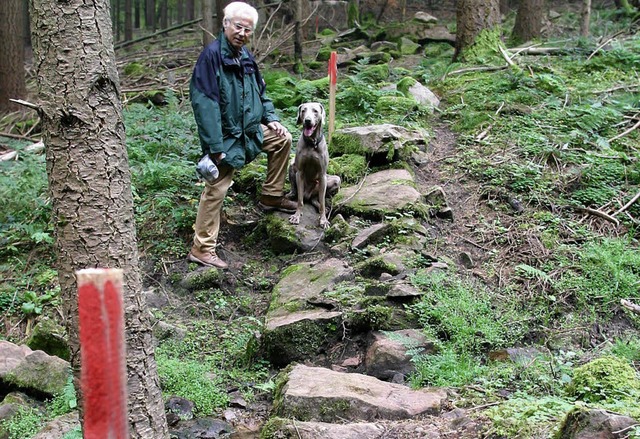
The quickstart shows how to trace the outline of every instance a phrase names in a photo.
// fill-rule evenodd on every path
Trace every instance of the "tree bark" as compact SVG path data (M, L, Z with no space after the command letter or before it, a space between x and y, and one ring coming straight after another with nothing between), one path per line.
M25 69L24 64L25 59L24 50L24 12L22 0L0 0L0 114L21 109L20 105L12 103L8 99L22 99L26 97Z
M156 9L155 4L155 0L146 0L145 7L145 25L146 29L154 31L156 30L155 9Z
M299 62L299 69L302 64L303 52L303 43L302 21L303 9L302 0L296 0L294 3L294 24L295 28L294 33L294 62L298 64Z
M477 36L484 30L492 29L500 24L499 0L458 0L456 4L456 19L457 27L455 52L453 58L455 60L462 60L464 57L464 52L474 44Z
M518 44L533 40L541 36L543 18L546 11L545 0L522 0L518 9L512 35L512 40Z
M590 33L590 27L591 5L591 0L583 0L582 8L581 13L581 18L580 35L583 37L588 37Z
M124 40L129 41L133 39L133 21L132 10L133 6L132 4L132 0L124 0L124 7L125 8L124 15Z
M203 46L205 47L213 41L213 37L217 34L214 32L213 9L213 0L202 0L202 12Z
M169 438L155 359L153 339L140 293L142 288L139 269L131 187L120 96L120 87L114 51L108 0L29 0L32 23L32 37L43 137L46 148L46 161L56 241L57 265L64 316L69 338L71 361L75 376L79 379L80 358L79 354L76 270L88 268L119 268L123 270L128 384L128 412L130 437L136 439Z
M186 5L186 21L190 21L194 20L195 16L195 1L193 0L187 0Z

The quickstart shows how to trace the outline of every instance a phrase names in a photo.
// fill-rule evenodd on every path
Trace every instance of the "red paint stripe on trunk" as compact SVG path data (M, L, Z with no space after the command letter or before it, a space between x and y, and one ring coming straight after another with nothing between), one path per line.
M78 285L79 328L81 355L81 383L84 399L84 439L126 439L128 435L126 400L126 374L124 350L124 319L122 301L122 270L92 269L77 271Z

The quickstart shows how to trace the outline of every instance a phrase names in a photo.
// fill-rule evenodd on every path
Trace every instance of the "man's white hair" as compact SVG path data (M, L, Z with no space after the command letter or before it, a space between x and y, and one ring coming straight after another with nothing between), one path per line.
M244 2L236 1L228 4L224 9L224 15L223 26L226 26L232 19L236 18L240 18L249 19L252 21L254 30L257 25L258 21L258 13L256 9L250 5Z

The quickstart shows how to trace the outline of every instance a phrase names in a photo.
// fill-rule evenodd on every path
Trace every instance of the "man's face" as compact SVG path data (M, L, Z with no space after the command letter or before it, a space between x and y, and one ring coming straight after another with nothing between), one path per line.
M249 38L253 31L253 23L251 19L247 18L233 18L227 21L224 31L224 34L229 42L236 50L240 50L249 40Z

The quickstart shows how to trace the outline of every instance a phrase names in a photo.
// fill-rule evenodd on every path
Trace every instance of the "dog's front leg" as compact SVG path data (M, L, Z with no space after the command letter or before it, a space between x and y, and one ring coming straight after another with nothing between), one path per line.
M326 199L327 181L327 177L326 173L321 176L319 183L319 188L320 218L320 226L326 229L330 226L330 224L326 216Z
M290 216L289 221L292 224L299 224L302 216L304 193L304 181L301 170L299 168L296 173L297 193L298 200L296 212Z

